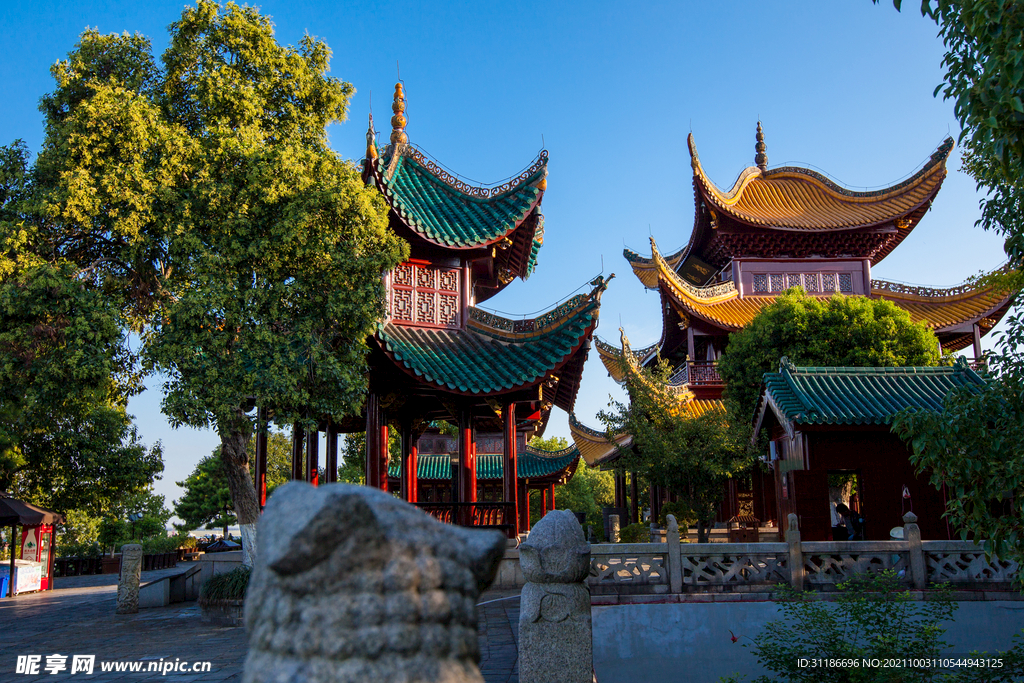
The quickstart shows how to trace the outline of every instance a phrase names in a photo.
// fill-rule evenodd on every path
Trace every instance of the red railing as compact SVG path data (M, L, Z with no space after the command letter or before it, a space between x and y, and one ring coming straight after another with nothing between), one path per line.
M458 503L416 503L415 505L440 521L466 526L501 529L509 534L514 527L512 518L514 503L495 502Z
M691 386L721 386L723 383L720 375L718 371L716 361L695 361L689 360L687 364L688 379L687 384Z

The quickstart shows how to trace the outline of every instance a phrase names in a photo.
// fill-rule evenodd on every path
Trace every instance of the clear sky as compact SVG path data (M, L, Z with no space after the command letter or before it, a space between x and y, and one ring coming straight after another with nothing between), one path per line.
M635 347L652 344L661 334L658 294L645 291L621 256L624 245L647 255L649 234L667 254L686 244L694 220L693 192L686 135L693 131L705 171L721 186L729 187L743 168L753 164L756 121L763 120L770 166L800 164L816 167L850 188L886 186L917 170L947 135L958 136L952 105L931 95L942 79L942 46L935 26L910 6L900 15L887 1L875 6L868 0L573 2L544 1L355 2L292 0L257 3L274 20L279 42L296 45L306 32L324 39L333 50L332 74L356 86L348 122L330 129L332 144L344 158L361 159L371 98L382 140L387 137L391 98L399 64L408 99L408 138L444 165L470 179L491 183L519 172L544 146L550 151L549 182L543 205L547 230L536 273L526 282L517 281L484 306L517 315L548 309L601 272L619 274L603 298L598 335L614 343L622 324ZM37 151L43 133L37 102L53 86L48 67L67 54L87 25L103 32L138 32L150 37L158 55L167 46L167 26L181 14L182 1L4 0L0 5L0 145L21 138ZM931 210L896 251L873 269L873 277L947 287L1003 263L1002 240L973 226L980 213L973 181L960 171L959 150L949 160L950 173ZM146 443L164 442L165 474L155 488L170 502L181 494L176 485L219 442L213 433L170 428L160 412L159 379L129 405ZM597 426L596 413L621 394L592 351L575 408L580 419ZM569 436L566 415L556 410L546 435Z

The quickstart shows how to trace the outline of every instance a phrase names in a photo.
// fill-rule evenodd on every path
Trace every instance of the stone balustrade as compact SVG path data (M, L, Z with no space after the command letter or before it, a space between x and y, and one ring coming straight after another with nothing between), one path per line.
M904 518L904 540L876 541L802 542L794 514L784 543L680 543L674 518L669 516L668 543L597 544L591 545L591 570L588 584L593 595L613 595L718 592L771 592L784 583L798 589L832 590L839 583L857 574L894 570L908 588L921 589L933 583L948 583L961 588L1004 588L1012 582L1019 569L1015 562L986 557L983 548L969 541L922 541L915 516L909 512Z

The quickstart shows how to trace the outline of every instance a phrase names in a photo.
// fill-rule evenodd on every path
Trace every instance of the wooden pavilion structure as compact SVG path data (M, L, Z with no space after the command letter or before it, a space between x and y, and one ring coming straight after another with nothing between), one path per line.
M410 243L410 259L385 276L388 312L371 340L369 390L363 415L337 424L320 425L327 433L326 477L331 482L337 473L337 434L366 431L366 485L392 491L449 522L503 528L513 537L530 526L527 490L542 490L545 510L554 508L554 485L571 478L580 454L575 447L551 454L526 447L527 437L541 434L553 407L572 412L607 280L598 276L588 293L574 296L549 311L530 319L508 319L478 307L517 278L526 280L534 270L545 232L541 204L547 185L548 152L543 150L525 170L493 187L473 186L456 177L407 140L404 87L400 82L395 89L389 143L378 145L371 114L362 179L380 191L388 205L390 228ZM318 434L305 437L298 428L293 439L293 476L316 483L319 465ZM400 435L400 462L389 462L389 434ZM456 426L457 436L444 440L436 427L441 420Z
M761 309L790 287L801 286L810 296L829 297L836 293L889 300L935 331L942 350L953 351L973 346L975 361L982 359L981 340L1006 313L1015 294L989 285L964 284L948 288L914 286L871 278L871 269L891 252L917 227L941 188L954 140L946 139L915 174L894 185L865 193L845 188L812 169L792 166L769 168L763 131L759 121L755 138L755 165L743 169L729 190L720 188L705 174L692 133L688 138L695 202L694 226L688 244L675 254L661 255L652 237L650 258L626 249L623 254L644 287L660 292L663 330L657 343L637 350L596 340L597 349L609 374L621 383L625 375L624 357L642 366L664 357L676 368L671 383L687 387L698 401L719 401L723 387L716 365L731 332L743 329ZM611 462L618 450L600 431L586 428L574 420L573 437L588 463ZM740 512L756 493L733 490L721 512L723 521ZM652 508L665 496L668 492L653 492ZM754 479L754 489L771 482Z
M779 519L798 514L802 540L831 541L830 477L847 476L856 480L855 494L846 503L865 519L865 540L889 540L890 528L901 526L903 513L912 510L917 516L923 539L954 540L955 533L944 520L947 492L933 487L927 473L918 475L909 458L912 449L890 429L893 416L907 407L940 412L945 396L952 390L981 385L983 381L961 357L953 367L796 367L783 357L778 372L765 373L758 408L754 416L755 437L763 430L768 433L771 443L769 463L777 492L774 515Z

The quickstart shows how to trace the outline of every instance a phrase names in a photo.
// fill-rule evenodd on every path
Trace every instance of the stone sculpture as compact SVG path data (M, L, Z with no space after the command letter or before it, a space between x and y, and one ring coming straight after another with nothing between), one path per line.
M338 484L316 488L301 482L290 482L277 490L268 503L258 531L260 546L245 603L245 622L249 635L249 650L243 674L243 683L348 683L378 681L393 683L481 683L476 625L476 599L493 578L507 543L497 531L473 530L440 523L423 512L385 492L367 487Z
M116 614L136 614L139 610L139 596L143 550L142 546L138 544L126 544L121 547L121 565L118 585Z
M519 680L523 683L591 683L593 679L592 632L589 589L584 583L590 572L590 547L576 518L571 511L555 510L546 514L531 531L526 541L520 547L520 561L526 582L522 590L519 629Z

